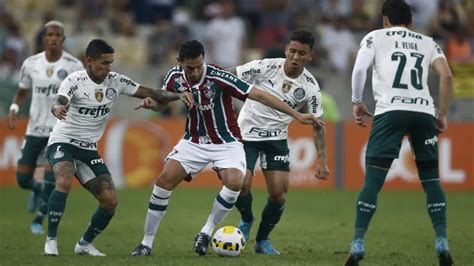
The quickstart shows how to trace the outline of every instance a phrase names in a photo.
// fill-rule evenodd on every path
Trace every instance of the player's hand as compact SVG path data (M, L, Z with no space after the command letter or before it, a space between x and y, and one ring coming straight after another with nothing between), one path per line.
M67 105L56 105L52 108L54 108L54 116L61 120L64 120L66 117L70 106L69 102Z
M194 99L193 94L189 91L185 91L181 94L180 98L183 103L189 108L191 108L194 104Z
M366 106L362 103L354 103L353 106L353 115L355 123L360 127L365 127L368 125L372 118L372 113L371 113L368 111Z
M159 103L150 97L145 97L147 98L142 99L139 105L133 109L137 110L142 108L145 109L152 109L157 107Z
M316 173L315 175L317 179L326 180L328 177L330 173L326 162L318 162L316 166Z
M445 131L448 127L447 116L445 115L440 115L438 114L436 118L436 126L439 133L441 133Z
M14 111L10 111L8 115L8 120L7 118L8 124L8 128L13 130L14 128L15 130L16 126L17 115Z
M11 129L15 129L16 127L16 122L18 119L15 112L14 111L10 111L10 113L8 113L8 128Z
M323 121L311 114L306 114L298 113L298 115L299 116L295 117L300 123L305 124L309 124L323 126L326 124Z

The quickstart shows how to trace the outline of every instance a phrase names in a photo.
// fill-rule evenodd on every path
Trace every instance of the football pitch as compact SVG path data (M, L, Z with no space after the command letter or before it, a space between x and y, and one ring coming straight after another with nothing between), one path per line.
M0 265L186 265L342 265L353 233L354 209L357 192L314 190L290 190L283 218L270 236L275 247L281 251L282 255L273 257L253 253L253 245L260 214L266 199L265 190L254 190L254 211L258 216L251 233L251 240L242 254L236 258L222 258L210 252L205 256L200 257L192 251L193 238L205 222L218 189L178 188L172 194L167 213L162 222L150 257L130 257L130 252L142 239L144 221L151 189L127 189L118 191L119 203L116 214L108 227L94 242L96 247L108 256L99 258L74 255L73 250L75 244L83 233L97 205L95 199L84 189L75 186L69 196L65 213L60 225L58 241L59 257L43 257L43 247L45 236L33 236L28 229L33 216L25 210L28 192L15 188L0 188ZM405 192L383 191L379 196L377 210L366 237L366 255L360 265L438 265L434 250L433 232L426 209L424 194L420 192ZM451 249L456 265L474 265L474 192L448 192L447 196L448 202L448 234ZM239 216L234 209L221 226L238 224Z

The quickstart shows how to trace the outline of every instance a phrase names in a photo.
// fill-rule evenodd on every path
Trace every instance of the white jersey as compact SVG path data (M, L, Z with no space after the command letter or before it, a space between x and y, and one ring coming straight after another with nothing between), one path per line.
M76 72L66 78L61 85L57 94L67 98L70 104L68 113L65 120L58 120L52 131L49 139L48 146L57 142L69 143L83 149L96 150L97 148L96 142L100 139L105 129L106 123L112 108L118 99L119 94L133 96L140 85L123 75L114 72L110 72L106 79L101 84L97 84L90 79L85 70Z
M403 27L392 27L373 31L364 37L360 46L360 51L368 52L372 57L373 63L373 73L372 82L373 92L376 103L375 116L389 111L398 110L404 110L427 113L435 116L435 110L432 97L430 95L427 81L431 64L436 59L445 56L442 50L432 38L415 32Z
M23 89L32 89L32 95L28 123L26 135L40 137L48 137L52 129L56 122L56 118L52 115L50 111L53 99L57 92L62 81L70 74L76 71L84 69L82 62L68 53L63 51L60 59L55 62L49 62L46 58L45 51L29 57L22 64L20 76L19 87Z
M319 117L323 114L321 94L319 86L316 80L306 68L303 73L295 79L289 78L285 73L283 67L285 59L281 58L267 59L253 61L241 66L238 66L236 70L238 77L272 94L280 99L296 110L305 108L314 116ZM247 99L239 115L238 122L241 129L243 139L249 141L276 140L286 139L288 135L288 125L292 121L293 117L251 99Z

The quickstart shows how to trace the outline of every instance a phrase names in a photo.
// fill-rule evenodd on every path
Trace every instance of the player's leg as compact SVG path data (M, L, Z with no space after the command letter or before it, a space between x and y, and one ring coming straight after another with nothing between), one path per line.
M273 247L269 241L269 235L279 221L285 208L286 195L289 185L289 174L290 168L288 144L286 140L276 140L274 141L263 141L261 148L265 154L261 158L261 163L266 182L268 195L267 202L262 212L262 218L258 229L254 251L258 253L262 253L270 255L277 255L281 253Z
M258 230L256 238L256 243L253 250L257 253L262 253L270 255L278 255L281 253L271 245L269 241L269 235L280 220L285 207L286 195L289 185L289 171L265 170L264 173L267 187L268 197L267 202L262 212L262 218Z
M33 234L43 234L43 230L42 225L44 218L47 215L49 198L51 194L55 187L55 180L53 171L51 166L49 163L45 165L44 174L43 186L41 191L39 195L39 205L37 213L31 224L31 230Z
M194 251L200 255L204 255L208 252L208 247L212 233L217 224L221 223L227 215L232 209L238 197L242 186L246 168L245 154L242 143L237 142L223 144L210 146L210 148L207 152L210 161L214 160L214 165L217 172L223 183L223 187L217 195L215 199L209 216L205 224L195 238Z
M415 113L412 121L414 121L409 130L410 136L411 144L415 153L417 169L423 189L426 195L427 208L435 233L435 249L443 265L451 265L453 261L450 254L446 234L446 212L447 204L445 195L440 184L438 157L438 139L435 122L435 118L430 115Z
M250 230L254 220L255 220L254 215L252 209L252 204L253 198L251 193L251 189L252 179L254 175L256 162L258 158L259 154L258 146L254 145L259 143L257 142L244 142L244 147L246 159L247 168L246 173L240 193L238 198L235 204L236 209L238 210L241 215L241 219L238 227L244 235L246 241L248 244L249 238Z
M27 208L29 212L33 212L37 209L38 205L38 197L41 191L42 187L42 182L37 182L34 178L34 174L36 167L36 162L41 152L45 145L41 142L41 138L29 136L25 136L22 147L21 151L21 155L17 163L17 170L16 172L17 182L20 187L24 189L31 190L32 193L28 201Z
M52 165L55 178L55 188L51 194L48 204L48 229L44 252L49 256L58 256L57 243L57 230L65 209L67 197L71 189L71 184L75 169L73 162L73 150L69 144L61 143L51 144L48 150L48 158Z
M378 194L382 187L389 169L394 158L398 157L402 139L406 130L406 126L404 120L404 116L407 112L392 111L375 117L373 123L371 132L367 146L365 166L365 177L364 184L358 196L356 204L356 216L354 237L351 243L349 255L346 260L345 265L358 265L358 260L362 259L365 251L364 241L364 237L370 222L376 210Z
M186 140L181 140L174 148L172 152L167 157L163 170L157 178L156 177L154 188L150 197L145 223L144 228L144 236L141 242L131 253L132 256L146 256L150 255L154 240L160 223L166 212L172 191L181 181L193 176L198 173L201 169L207 165L208 161L202 158L203 154L197 145L191 143Z

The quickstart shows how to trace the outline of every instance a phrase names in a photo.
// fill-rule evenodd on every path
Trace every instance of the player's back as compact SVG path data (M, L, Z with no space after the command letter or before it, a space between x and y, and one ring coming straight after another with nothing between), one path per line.
M432 38L410 30L404 27L391 27L385 29L377 30L370 33L362 41L361 45L374 52L374 65L372 82L374 97L377 103L375 113L375 115L394 110L406 110L427 113L433 115L435 113L433 101L428 88L428 76L431 63L436 59L444 56L442 51Z

